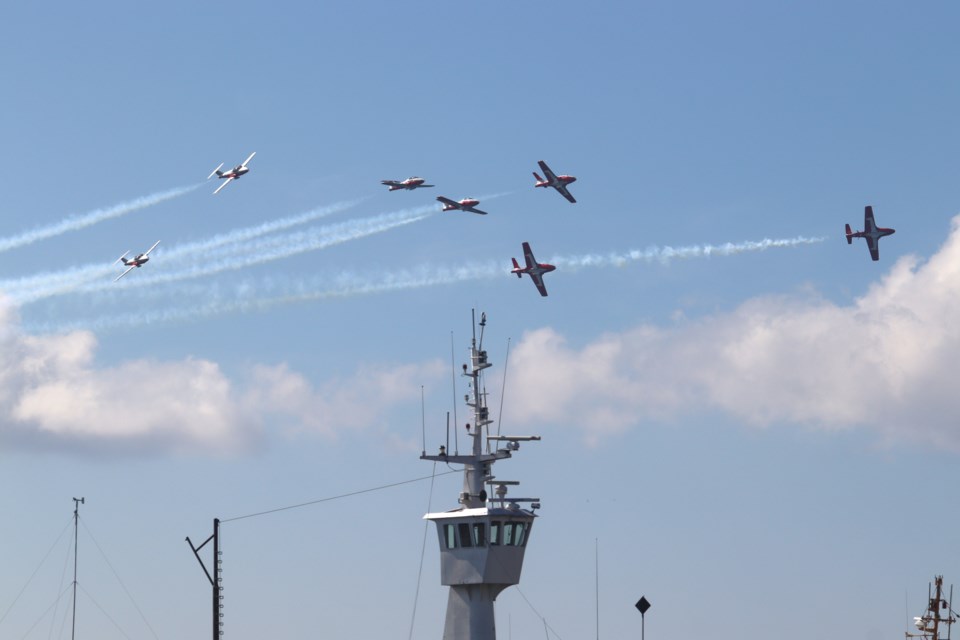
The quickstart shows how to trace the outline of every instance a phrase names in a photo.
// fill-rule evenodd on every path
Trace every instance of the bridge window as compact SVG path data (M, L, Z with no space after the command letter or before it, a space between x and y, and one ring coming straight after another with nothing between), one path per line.
M468 548L473 546L471 538L470 525L469 523L459 523L458 526L460 543L462 547Z
M507 522L504 526L504 535L503 544L510 546L524 546L529 525L525 522Z
M444 524L443 528L444 532L444 537L447 549L454 549L456 546L455 529L452 524Z
M499 521L491 521L490 542L490 546L500 545L500 531L502 527L502 523Z
M479 547L486 547L485 532L485 523L473 523L473 542L474 546Z

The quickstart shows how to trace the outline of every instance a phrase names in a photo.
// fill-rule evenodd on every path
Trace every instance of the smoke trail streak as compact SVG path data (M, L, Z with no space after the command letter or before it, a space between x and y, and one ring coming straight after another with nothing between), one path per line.
M21 305L57 295L74 292L85 283L103 279L100 289L113 283L108 276L117 272L114 264L99 263L74 267L56 272L48 272L11 280L0 281L0 289ZM325 217L355 206L367 198L362 198L313 209L303 213L266 222L250 227L240 228L199 241L180 244L158 252L165 260L182 258L193 255L205 255L222 247L251 241L261 236Z
M316 208L307 212L270 221L255 226L237 229L214 236L206 240L176 245L163 252L166 260L175 259L185 255L198 254L206 254L221 247L247 242L256 238L320 219L356 206L369 198L364 197L351 200L338 202L328 206Z
M224 293L218 285L200 285L188 291L202 300L196 305L147 310L102 316L91 320L66 323L30 325L30 330L40 332L60 332L79 329L133 328L149 324L186 321L237 312L261 311L280 306L317 300L392 292L495 278L510 274L509 266L500 261L491 260L449 266L423 265L406 269L392 269L374 274L343 271L334 275L320 275L305 279L294 280L262 279L258 282L247 280L230 287L232 295ZM803 236L790 239L768 239L718 245L694 245L682 247L652 247L643 251L635 250L619 253L558 256L549 259L554 265L573 270L592 267L600 268L619 267L631 262L656 262L667 264L674 260L728 256L777 248L795 247L823 242L824 237L808 238ZM156 296L163 295L162 291L152 289L144 292ZM176 291L177 297L187 292L180 286Z
M206 256L196 263L178 271L173 270L148 274L124 284L124 288L141 288L207 276L226 271L233 271L293 256L298 254L322 249L383 232L422 220L436 213L436 206L423 207L348 221L275 237L270 237L225 247L229 250L225 258L217 259ZM107 282L96 282L78 287L75 291L82 293L101 291L114 284Z
M189 193L200 187L203 183L191 186L175 188L170 190L142 197L110 207L98 209L81 215L71 215L57 223L48 226L40 227L5 238L0 238L0 253L16 248L24 246L69 232L79 230L109 219L116 218L163 202Z
M759 241L747 241L739 243L727 243L719 245L704 244L681 247L651 247L643 251L633 250L624 253L596 254L552 258L548 261L559 268L578 269L588 267L623 266L631 262L659 262L665 265L673 260L682 260L694 258L717 256L729 256L749 252L763 251L768 249L790 247L823 242L826 237L816 237L810 238L800 236L790 239L766 239Z
M10 281L0 281L0 288L19 304L26 304L61 294L98 292L112 286L119 289L132 288L212 275L220 272L240 269L306 252L324 248L384 231L420 220L439 211L437 205L433 204L310 230L256 241L256 237L318 216L311 212L279 221L268 222L253 228L231 232L204 241L160 249L155 256L167 260L190 256L199 256L192 265L180 270L128 279L116 285L105 276L113 267L102 264L80 266L56 272L35 275ZM507 192L482 196L487 200L504 196ZM353 206L351 203L338 203L335 207ZM242 253L253 254L245 257L237 256Z

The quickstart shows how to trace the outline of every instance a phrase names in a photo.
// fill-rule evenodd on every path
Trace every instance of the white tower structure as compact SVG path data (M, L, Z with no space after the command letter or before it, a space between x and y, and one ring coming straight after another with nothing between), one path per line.
M486 316L481 314L479 343L474 329L470 352L470 366L463 364L463 375L469 378L470 392L464 399L473 410L473 423L466 425L470 453L448 452L449 444L440 447L437 455L422 454L420 459L463 465L463 488L459 496L459 507L448 511L426 514L423 518L436 522L441 554L441 584L450 587L443 640L496 640L494 602L499 593L508 587L519 583L523 559L540 499L508 497L508 487L518 485L516 481L496 480L491 469L496 461L510 458L522 442L540 440L540 436L513 436L491 435L488 428L491 423L482 372L491 366L482 345ZM488 493L485 486L491 487L493 498Z

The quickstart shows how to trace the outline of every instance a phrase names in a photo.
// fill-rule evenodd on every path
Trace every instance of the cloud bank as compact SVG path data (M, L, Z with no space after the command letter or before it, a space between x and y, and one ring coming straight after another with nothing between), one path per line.
M554 329L544 328L525 334L511 355L510 391L507 407L512 420L580 426L590 442L653 421L667 421L718 410L747 424L761 427L788 424L827 430L870 429L884 445L905 441L960 452L960 386L956 373L960 359L960 216L956 217L945 245L925 263L912 256L897 261L882 279L849 305L839 305L812 294L751 298L732 311L666 327L642 325L625 332L605 335L581 347L573 347Z
M56 335L32 336L22 333L12 306L0 307L0 446L6 449L47 450L98 455L242 454L267 443L272 437L311 434L332 439L345 432L387 427L389 410L403 403L418 406L421 382L441 379L444 369L440 362L406 366L400 376L396 369L360 369L353 377L332 380L317 388L285 365L255 365L233 380L216 363L199 357L172 361L138 359L105 366L96 360L97 340L89 330Z

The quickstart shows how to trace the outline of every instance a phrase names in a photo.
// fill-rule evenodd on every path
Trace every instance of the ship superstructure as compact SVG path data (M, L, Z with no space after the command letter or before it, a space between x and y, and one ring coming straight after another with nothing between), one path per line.
M426 514L424 518L436 522L441 556L441 585L450 586L443 640L495 640L494 600L503 590L519 583L524 556L540 499L508 496L509 488L518 485L516 481L498 480L493 474L493 463L512 457L522 442L538 441L540 436L519 436L491 435L489 428L494 422L489 416L483 372L491 366L482 345L486 316L481 314L479 342L474 328L470 351L470 365L463 364L463 375L469 379L470 391L464 399L473 412L473 421L465 426L470 453L449 452L449 441L434 455L421 454L421 459L453 465L463 465L463 484L458 507L448 511Z

